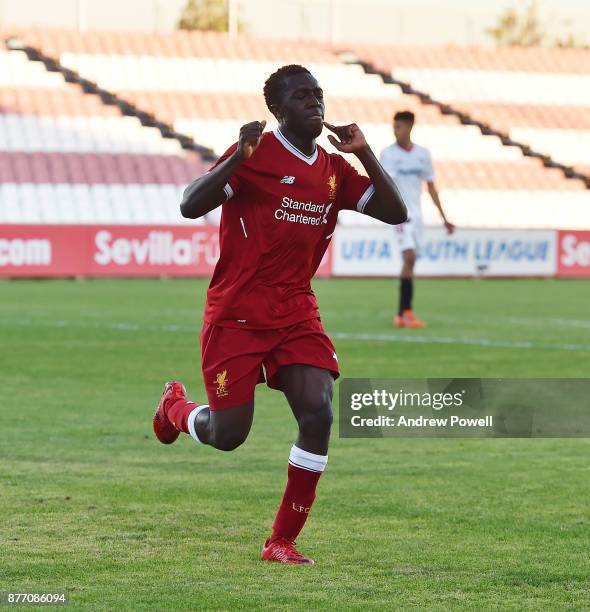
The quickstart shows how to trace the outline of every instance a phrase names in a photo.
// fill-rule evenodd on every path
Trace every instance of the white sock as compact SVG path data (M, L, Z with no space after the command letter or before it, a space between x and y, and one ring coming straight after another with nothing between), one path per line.
M199 438L196 432L195 425L195 419L199 412L204 409L210 407L207 405L201 405L194 408L190 413L188 417L188 421L187 422L190 435L198 444L204 444Z
M319 472L323 472L327 464L328 456L320 455L311 453L293 445L289 457L289 463L294 466L310 471Z

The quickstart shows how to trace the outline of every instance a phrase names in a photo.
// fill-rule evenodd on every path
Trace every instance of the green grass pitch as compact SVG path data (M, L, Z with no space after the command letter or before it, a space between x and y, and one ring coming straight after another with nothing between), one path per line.
M320 482L317 501L298 545L317 561L313 568L264 564L257 559L284 488L288 455L296 427L282 394L258 386L254 427L246 444L229 454L198 446L185 436L170 448L157 443L151 432L151 417L165 380L179 377L195 400L204 400L199 362L198 337L206 281L98 281L0 282L0 353L2 433L0 437L0 591L69 591L72 609L113 610L354 610L405 609L464 610L581 610L590 608L590 501L589 441L584 439L506 440L390 439L346 440L333 433L328 469ZM590 370L590 328L587 281L527 280L426 280L417 282L416 311L430 323L428 330L395 330L390 323L398 287L387 280L323 280L314 282L325 324L336 344L344 377L588 377Z

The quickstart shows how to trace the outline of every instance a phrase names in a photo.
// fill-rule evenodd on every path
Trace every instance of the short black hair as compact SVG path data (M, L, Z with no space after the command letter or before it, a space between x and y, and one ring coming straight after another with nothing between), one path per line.
M290 65L284 65L268 77L264 85L264 96L267 107L272 112L271 106L281 103L281 97L284 81L285 78L292 75L303 73L311 74L309 70L301 65L292 64Z
M395 113L394 118L393 116L394 121L401 121L413 124L415 120L415 116L413 112L406 110L404 111L399 111Z

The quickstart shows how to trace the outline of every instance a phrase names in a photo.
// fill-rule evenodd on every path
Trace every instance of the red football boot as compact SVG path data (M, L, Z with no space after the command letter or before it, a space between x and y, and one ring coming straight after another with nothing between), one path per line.
M163 393L159 404L153 418L153 429L158 440L164 444L171 444L179 437L180 433L169 419L166 413L166 409L173 404L176 399L186 399L187 394L184 385L177 381L170 381L165 384Z
M282 538L269 539L265 543L261 553L261 560L272 561L287 564L314 564L313 560L304 556L297 551L295 547L295 543Z

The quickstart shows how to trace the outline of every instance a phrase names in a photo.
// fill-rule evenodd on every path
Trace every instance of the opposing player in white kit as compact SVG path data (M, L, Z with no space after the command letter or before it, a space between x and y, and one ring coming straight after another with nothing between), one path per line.
M393 320L396 327L422 328L427 324L414 316L412 308L414 265L423 240L423 226L421 204L422 182L426 182L432 201L438 209L449 235L454 231L454 225L448 221L444 213L434 181L435 175L429 150L410 141L415 118L411 111L400 111L394 115L394 133L396 142L382 151L380 158L381 164L394 180L401 192L408 210L408 221L395 227L403 260L400 278L400 296L398 313Z

